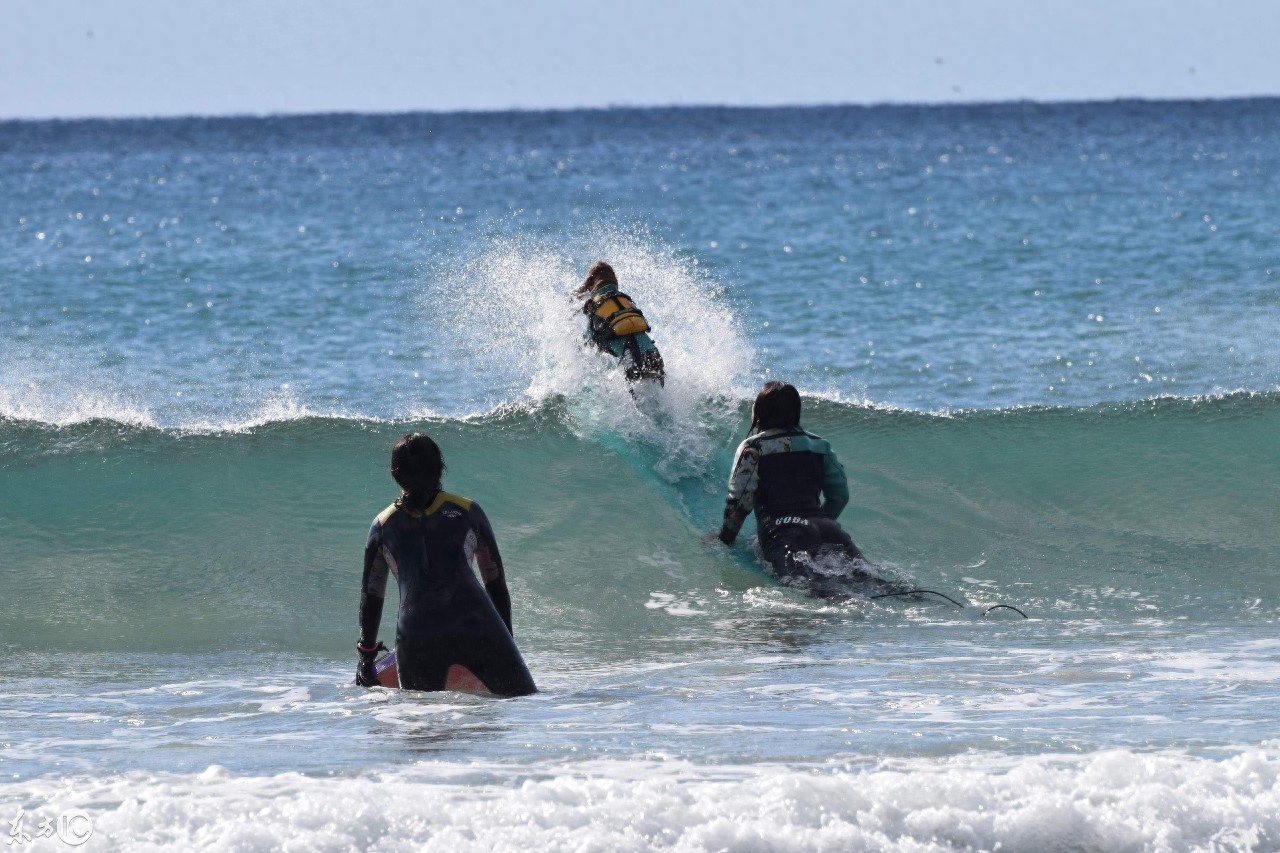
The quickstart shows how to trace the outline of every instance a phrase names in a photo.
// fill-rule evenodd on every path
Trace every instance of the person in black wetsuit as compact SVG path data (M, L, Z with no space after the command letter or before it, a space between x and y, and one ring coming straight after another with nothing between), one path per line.
M790 384L774 381L764 385L752 408L752 434L738 447L731 476L721 529L704 538L732 544L748 514L755 511L760 545L774 572L781 579L806 574L808 559L820 552L838 552L858 561L865 558L836 520L849 500L846 474L827 441L800 428L801 399L797 390Z
M508 696L536 693L535 684L512 638L511 603L502 563L490 523L478 503L440 490L444 461L436 442L424 434L409 434L399 440L392 451L391 474L404 493L374 519L366 545L360 603L357 682L368 687L378 683L372 666L380 644L377 638L389 572L395 574L399 585L400 605L396 628L396 662L401 688L434 691L473 675L492 694ZM483 588L469 564L473 555L484 580Z
M646 319L627 294L620 292L617 277L612 267L603 260L598 260L590 267L586 278L576 291L577 296L587 296L581 310L589 318L585 338L601 351L616 357L629 384L644 379L656 381L661 387L665 381L665 370L661 354L648 333L651 329Z

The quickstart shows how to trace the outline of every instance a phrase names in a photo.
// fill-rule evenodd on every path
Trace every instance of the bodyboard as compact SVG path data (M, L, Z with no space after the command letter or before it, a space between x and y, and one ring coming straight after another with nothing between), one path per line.
M447 672L445 684L443 689L447 690L487 695L491 695L491 691L475 674L461 664L453 664ZM375 661L374 672L380 686L392 688L400 688L396 658L396 654L394 650Z

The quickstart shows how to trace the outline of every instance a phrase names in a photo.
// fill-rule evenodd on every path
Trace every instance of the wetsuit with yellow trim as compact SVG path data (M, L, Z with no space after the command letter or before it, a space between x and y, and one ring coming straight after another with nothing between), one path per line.
M800 428L767 429L744 440L738 448L730 478L720 538L727 545L735 540L748 514L755 512L760 544L776 575L783 577L805 573L804 561L795 559L800 555L835 550L860 560L863 555L836 520L850 499L846 474L827 441Z
M406 689L443 690L451 667L458 664L473 673L492 694L511 696L536 692L535 684L512 638L510 600L502 562L490 523L479 505L468 499L441 491L419 512L398 503L389 506L373 521L366 546L359 619L361 645L371 648L376 644L388 575L394 573L399 585L400 605L396 629L396 656L400 685ZM484 580L483 588L470 565L473 556Z
M648 333L649 327L643 315L628 296L620 292L617 283L604 283L595 288L584 303L582 311L590 319L584 337L601 350L618 358L629 383L641 379L652 379L664 385L665 369L660 352Z

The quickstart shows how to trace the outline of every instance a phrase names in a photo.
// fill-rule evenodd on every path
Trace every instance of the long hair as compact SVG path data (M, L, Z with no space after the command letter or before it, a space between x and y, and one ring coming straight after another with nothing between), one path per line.
M446 466L439 447L429 436L419 433L410 433L398 440L391 453L391 475L403 491L396 504L413 509L422 509L440 489L441 478Z
M752 407L752 417L751 432L777 428L793 428L799 426L801 411L801 400L797 389L789 383L778 381L772 381L765 384L759 393Z
M589 269L585 279L575 292L578 296L589 293L602 284L608 283L618 285L618 279L611 265L602 260L596 260Z

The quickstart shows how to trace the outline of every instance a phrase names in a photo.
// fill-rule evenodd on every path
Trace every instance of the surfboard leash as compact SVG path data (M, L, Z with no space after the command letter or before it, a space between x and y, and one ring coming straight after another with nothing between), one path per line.
M883 593L869 596L871 600L889 597L899 597L920 594L932 594L947 600L959 608L964 609L965 605L945 594L935 590L918 588L909 590ZM1003 608L1012 610L1020 615L1025 619L1029 618L1023 611L1011 605L1003 604L998 604L987 608L982 612L983 618L992 611Z

